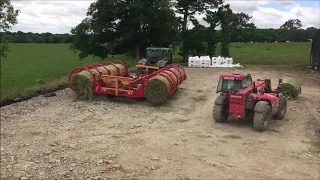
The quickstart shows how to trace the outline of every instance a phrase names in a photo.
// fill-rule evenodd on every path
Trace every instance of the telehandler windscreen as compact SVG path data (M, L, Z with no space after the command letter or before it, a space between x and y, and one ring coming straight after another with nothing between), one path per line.
M240 80L236 80L232 78L220 78L219 81L217 89L217 93L220 92L228 92L232 90L235 91L242 89L241 87L242 83Z

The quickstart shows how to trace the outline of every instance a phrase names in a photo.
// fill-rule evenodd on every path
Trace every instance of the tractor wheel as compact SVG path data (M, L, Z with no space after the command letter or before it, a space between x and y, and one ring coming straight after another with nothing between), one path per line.
M224 101L222 105L215 104L213 108L213 117L215 121L219 123L223 123L227 121L228 117L229 117L228 112L226 101Z
M154 69L149 69L148 75L149 74L150 74L158 70Z
M137 68L129 68L128 71L130 76L132 76L136 74L137 70Z
M277 120L281 120L285 117L287 109L287 100L285 96L283 95L279 95L280 102L279 103L279 107L278 111L274 116Z
M271 119L271 108L268 102L263 101L259 101L258 103L257 101L256 107L259 107L259 111L255 111L254 116L253 123L253 127L254 129L259 131L263 131L267 130Z
M142 68L137 68L136 73L139 75L141 75L145 73L145 70Z

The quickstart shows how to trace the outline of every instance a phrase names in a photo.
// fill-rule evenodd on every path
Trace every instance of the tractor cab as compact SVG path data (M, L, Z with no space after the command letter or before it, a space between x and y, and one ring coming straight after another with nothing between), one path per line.
M136 66L138 75L149 74L168 65L173 63L172 58L173 53L171 48L157 47L147 47L146 50L146 58L144 58L138 61L138 63Z
M233 92L235 93L252 85L252 78L250 74L245 75L243 74L237 74L234 73L230 74L222 74L220 75L218 84L216 92L219 93L219 92L226 93Z
M153 47L150 47L146 48L146 58L142 59L138 62L138 64L148 66L155 66L160 67L160 68L172 63L172 52L171 48Z

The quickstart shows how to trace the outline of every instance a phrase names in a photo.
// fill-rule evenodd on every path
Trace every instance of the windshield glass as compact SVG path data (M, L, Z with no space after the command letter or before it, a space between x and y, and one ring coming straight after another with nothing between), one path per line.
M156 57L160 59L161 57L162 59L162 51L148 50L147 53L147 58L154 57Z
M236 90L234 91L242 89L242 85L240 80L235 80L232 78L223 78L225 79L220 78L217 89L217 92L229 92L231 90Z

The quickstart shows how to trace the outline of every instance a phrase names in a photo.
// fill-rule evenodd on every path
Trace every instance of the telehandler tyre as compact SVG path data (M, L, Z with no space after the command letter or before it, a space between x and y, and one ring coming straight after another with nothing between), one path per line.
M279 102L279 107L278 111L274 116L277 120L281 120L285 117L287 109L287 100L285 96L281 94L280 96L279 94L280 104Z
M221 104L215 104L213 108L213 117L216 122L222 123L226 122L229 116L227 109L227 102L226 100Z
M255 110L253 122L253 127L254 129L259 131L263 131L267 130L271 119L271 108L267 101L260 101L256 103L254 110Z

